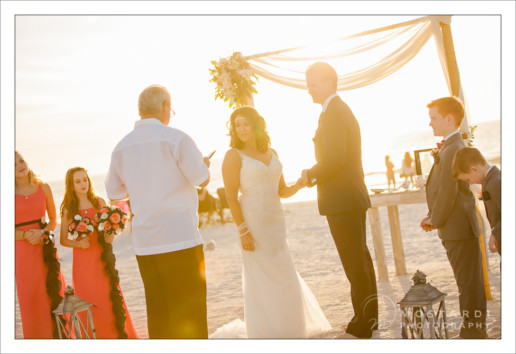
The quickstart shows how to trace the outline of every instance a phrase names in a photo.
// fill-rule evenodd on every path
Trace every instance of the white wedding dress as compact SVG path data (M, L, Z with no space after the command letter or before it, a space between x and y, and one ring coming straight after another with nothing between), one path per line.
M242 277L244 301L244 321L237 319L216 330L209 338L307 338L331 330L331 326L321 309L316 299L304 281L295 269L286 238L286 228L284 211L278 193L279 181L282 174L282 164L273 152L270 166L239 152L242 159L242 165L240 175L240 193L239 202L245 220L254 240L255 252L242 251L243 267Z

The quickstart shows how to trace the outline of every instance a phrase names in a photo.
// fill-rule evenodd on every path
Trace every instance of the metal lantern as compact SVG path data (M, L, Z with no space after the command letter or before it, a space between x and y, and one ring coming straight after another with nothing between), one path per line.
M429 338L436 339L449 338L448 334L445 301L446 293L442 293L437 289L426 282L426 275L418 270L414 275L412 279L414 283L403 299L399 302L402 320L402 339L413 338ZM438 304L438 309L434 312L434 305Z
M79 298L75 293L73 287L67 286L64 292L65 296L63 300L53 312L55 314L57 327L59 334L61 340L63 331L67 339L71 339L71 334L74 333L77 340L82 338L81 328L84 333L84 338L86 339L96 339L95 328L90 307L93 306L92 305ZM66 323L61 322L60 315L70 315L69 329L66 328ZM87 311L87 323L83 324L78 314L78 312ZM90 331L91 333L91 338L90 337Z

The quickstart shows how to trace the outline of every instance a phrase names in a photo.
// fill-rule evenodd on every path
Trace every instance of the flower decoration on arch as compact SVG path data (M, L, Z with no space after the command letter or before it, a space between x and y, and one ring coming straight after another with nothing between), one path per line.
M476 125L472 126L470 126L470 130L469 132L465 132L461 134L462 139L468 141L468 146L472 147L473 145L474 147L473 143L474 137L475 139L474 133L478 126Z
M211 78L210 81L216 83L215 94L215 99L220 99L225 102L229 102L229 107L240 107L246 103L248 97L257 92L254 86L256 83L253 79L257 80L257 76L250 70L250 66L246 58L239 52L234 52L229 58L221 58L217 61L211 61L214 67L210 69Z

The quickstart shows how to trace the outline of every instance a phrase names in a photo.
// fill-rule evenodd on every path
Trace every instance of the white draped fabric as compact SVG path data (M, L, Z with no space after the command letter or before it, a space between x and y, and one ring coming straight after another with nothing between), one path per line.
M295 88L307 90L306 85L304 71L309 64L319 60L326 61L333 65L339 74L337 91L356 89L372 84L394 73L414 58L433 35L445 78L451 95L453 95L449 70L446 59L445 48L440 26L441 22L450 25L452 16L426 16L404 22L358 33L340 38L332 42L308 46L302 46L248 56L247 59L250 64L250 70L256 75L280 84ZM466 105L466 115L461 128L461 132L469 132L468 110ZM459 86L459 96L465 102L463 95L462 87Z

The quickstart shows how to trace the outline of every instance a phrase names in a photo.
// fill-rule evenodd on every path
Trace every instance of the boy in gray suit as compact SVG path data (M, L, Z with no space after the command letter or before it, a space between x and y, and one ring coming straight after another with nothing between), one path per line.
M428 104L430 121L429 125L433 130L434 135L444 137L443 141L432 151L435 161L428 178L426 186L426 195L429 212L427 216L422 219L420 225L423 230L428 231L436 229L447 254L458 288L460 310L463 320L460 330L459 338L487 338L485 324L486 316L486 300L483 280L481 254L479 242L480 229L477 217L474 197L467 182L452 178L452 162L456 152L465 145L458 130L464 117L464 108L462 103L457 97L444 97L433 101Z
M484 157L478 149L471 147L464 147L456 152L453 162L452 169L452 173L454 178L465 181L471 184L482 184L482 198L491 229L491 233L489 241L489 249L492 253L497 252L501 255L501 172L496 166L488 164Z

